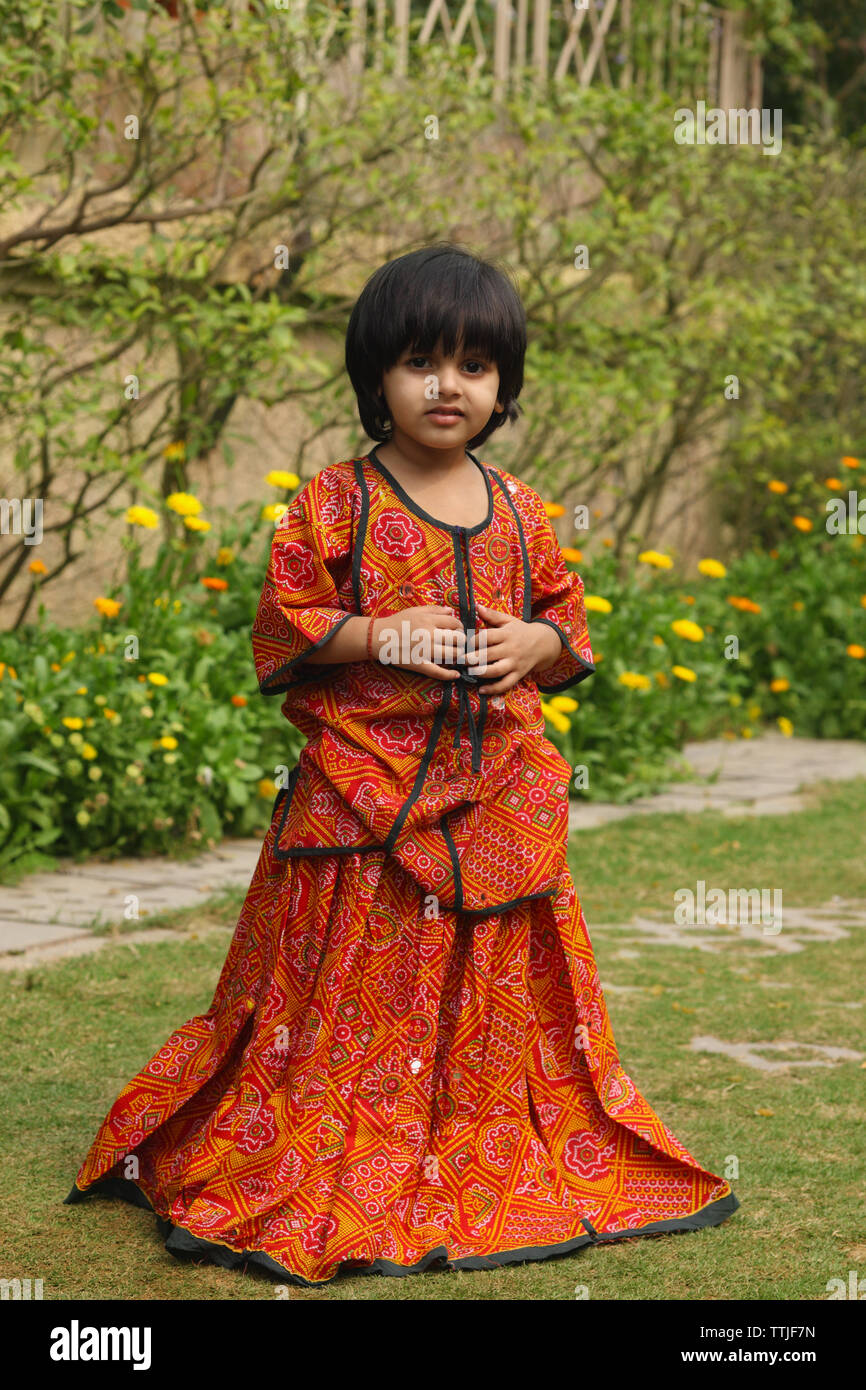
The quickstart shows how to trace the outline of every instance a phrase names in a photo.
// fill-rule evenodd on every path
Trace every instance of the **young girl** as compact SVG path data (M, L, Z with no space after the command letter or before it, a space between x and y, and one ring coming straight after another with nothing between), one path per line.
M566 567L543 503L527 484L470 452L518 412L526 338L524 308L506 275L463 250L444 243L405 255L374 273L351 314L345 359L372 451L326 468L301 491L279 522L251 638L261 693L285 695L282 712L309 740L281 790L212 1005L182 1025L125 1088L101 1125L67 1202L96 1191L151 1207L168 1223L166 1248L318 1286L344 1270L401 1276L433 1267L481 1269L572 1252L589 1243L717 1225L740 1205L726 1181L700 1166L658 1117L620 1065L584 917L566 862L570 767L545 736L539 694L567 690L594 672L580 578Z

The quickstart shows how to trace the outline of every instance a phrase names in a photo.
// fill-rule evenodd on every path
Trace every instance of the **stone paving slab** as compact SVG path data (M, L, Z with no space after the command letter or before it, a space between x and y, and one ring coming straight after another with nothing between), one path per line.
M686 744L681 755L698 776L705 778L718 774L714 782L675 783L656 795L640 798L624 807L588 802L571 804L569 818L569 830L593 828L630 815L716 810L728 817L794 813L807 805L799 790L822 780L845 780L866 775L866 742L783 737L782 733L768 732L757 738L732 740L720 739Z
M26 941L33 947L49 944L96 926L128 926L130 919L125 916L128 896L135 895L139 917L192 907L226 886L249 886L261 849L260 841L249 838L227 842L190 860L175 862L162 858L126 858L103 862L95 860L82 864L62 860L58 871L34 873L15 887L0 887L0 952L21 950Z
M0 954L0 973L32 969L36 965L92 954L109 946L122 946L137 955L137 946L166 941L190 941L196 938L194 934L174 931L170 929L155 928L150 930L106 937L84 932L62 941L41 943L13 953ZM228 938L231 934L231 929L215 928Z

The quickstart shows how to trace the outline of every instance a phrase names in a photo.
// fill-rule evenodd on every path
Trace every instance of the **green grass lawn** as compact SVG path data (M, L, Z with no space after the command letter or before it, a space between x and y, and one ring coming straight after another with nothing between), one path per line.
M796 954L760 954L763 944L735 940L713 954L678 946L625 943L625 925L635 913L671 914L675 888L707 885L782 888L785 908L866 896L866 780L817 788L807 811L791 816L728 820L714 814L640 817L571 836L570 861L587 918L623 1065L655 1110L702 1164L720 1174L734 1155L740 1174L731 1181L742 1208L720 1228L583 1248L576 1255L489 1272L434 1273L401 1279L347 1277L319 1290L290 1289L292 1300L574 1299L577 1286L587 1286L590 1299L826 1299L827 1280L866 1270L866 1141L863 1122L866 1062L769 1073L689 1048L691 1037L708 1034L729 1042L788 1040L849 1048L866 1055L866 929L854 926L846 940L808 945ZM5 1140L0 1165L6 1253L0 1275L44 1279L44 1298L201 1299L274 1299L274 1285L263 1277L180 1263L164 1251L152 1213L96 1198L71 1208L61 1205L96 1129L120 1089L181 1021L208 1008L243 894L236 892L171 917L187 934L180 942L109 946L93 956L0 976L0 1014L6 1046Z

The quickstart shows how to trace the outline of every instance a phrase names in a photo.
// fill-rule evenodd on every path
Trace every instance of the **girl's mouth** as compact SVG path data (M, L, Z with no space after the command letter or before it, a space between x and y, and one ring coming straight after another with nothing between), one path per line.
M450 424L463 418L462 412L455 410L440 409L427 412L427 417L437 423L444 424Z

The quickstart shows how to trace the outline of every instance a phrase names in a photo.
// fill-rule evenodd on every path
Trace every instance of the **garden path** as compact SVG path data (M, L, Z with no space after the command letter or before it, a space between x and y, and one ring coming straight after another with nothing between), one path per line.
M82 955L119 941L135 950L137 942L186 937L190 934L158 928L129 931L130 924L161 912L190 908L230 885L248 886L262 845L259 839L226 840L212 850L185 861L170 861L163 857L61 862L56 871L35 873L14 886L0 886L0 970L13 970L64 957ZM866 776L866 742L790 738L771 732L746 740L716 740L685 745L683 756L701 780L674 783L663 792L622 806L596 802L574 803L569 814L572 833L636 814L714 810L728 816L792 813L804 807L803 790L816 782Z

